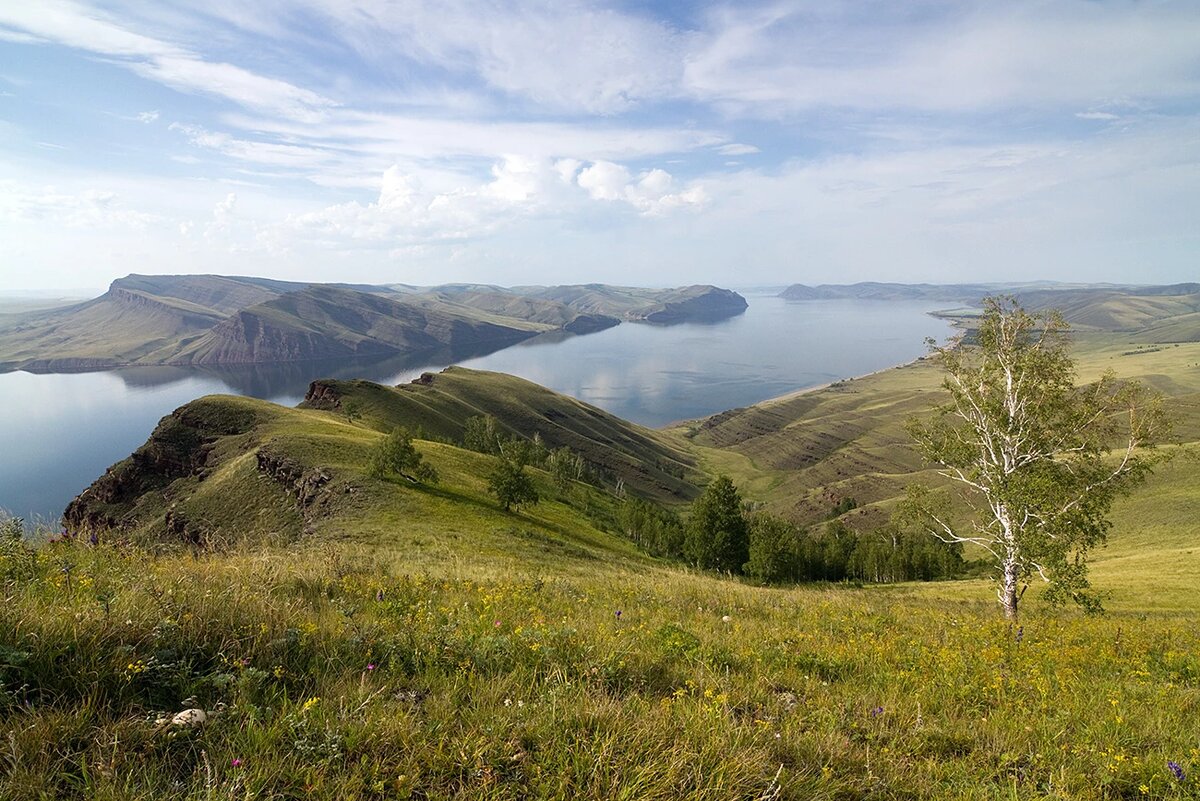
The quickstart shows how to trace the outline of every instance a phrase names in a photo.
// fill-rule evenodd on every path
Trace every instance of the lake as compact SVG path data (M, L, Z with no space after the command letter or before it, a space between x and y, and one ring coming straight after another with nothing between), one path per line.
M373 360L222 369L146 367L87 373L37 375L21 372L0 374L0 507L27 519L55 520L69 501L111 465L141 445L161 417L194 398L215 393L249 395L293 406L302 400L310 380L327 377L364 378L386 384L401 383L452 364L515 374L591 403L624 418L651 426L700 417L909 361L924 353L924 338L951 335L949 324L925 314L936 305L877 301L790 301L743 292L751 304L745 314L718 323L657 326L628 323L586 336L545 335L493 353L441 353Z

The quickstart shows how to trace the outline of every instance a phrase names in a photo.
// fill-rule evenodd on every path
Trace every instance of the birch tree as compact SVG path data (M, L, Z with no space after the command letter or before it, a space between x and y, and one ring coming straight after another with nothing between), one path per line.
M1104 543L1111 524L1107 517L1113 501L1145 480L1158 457L1151 449L1167 428L1159 397L1136 382L1119 381L1109 372L1093 383L1077 387L1075 367L1069 353L1068 327L1059 312L1031 316L1012 298L986 299L975 343L967 343L961 335L942 346L929 339L931 355L944 370L950 401L937 409L931 419L910 421L909 430L920 450L939 467L938 473L960 489L970 511L966 518L943 496L923 486L911 486L905 509L942 541L977 545L995 561L998 599L1007 618L1016 620L1019 602L1031 579L1047 582L1046 599L1060 604L1070 600L1097 611L1100 603L1088 586L1086 560L1090 551Z

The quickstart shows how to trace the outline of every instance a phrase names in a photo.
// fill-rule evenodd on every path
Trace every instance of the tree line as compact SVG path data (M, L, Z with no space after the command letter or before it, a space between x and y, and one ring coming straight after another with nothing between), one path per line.
M729 477L722 476L713 481L693 504L687 519L646 500L630 498L623 503L618 517L622 534L651 555L680 559L701 568L743 575L762 583L793 583L811 581L855 581L881 583L949 578L963 573L962 545L945 542L889 524L863 533L836 519L818 527L806 528L767 513L749 511ZM854 507L847 503L840 511Z

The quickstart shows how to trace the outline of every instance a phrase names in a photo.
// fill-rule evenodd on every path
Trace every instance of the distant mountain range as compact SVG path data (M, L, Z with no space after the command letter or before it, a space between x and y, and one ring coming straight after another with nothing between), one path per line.
M1137 332L1137 340L1148 342L1173 342L1200 341L1200 283L1157 285L1070 284L1053 282L950 284L908 284L866 282L846 285L791 285L780 293L778 297L799 301L847 299L922 301L975 305L988 295L1012 295L1030 311L1058 309L1076 330ZM946 311L945 316L963 316L964 308Z
M658 290L600 285L507 288L481 285L452 285L427 288L399 285L309 284L258 278L205 275L165 276L132 275L114 281L105 295L76 305L9 316L0 323L0 370L63 371L137 365L230 365L276 363L354 356L389 355L447 348L500 347L555 329L580 335L630 321L665 324L720 319L744 312L747 302L735 292L707 285Z

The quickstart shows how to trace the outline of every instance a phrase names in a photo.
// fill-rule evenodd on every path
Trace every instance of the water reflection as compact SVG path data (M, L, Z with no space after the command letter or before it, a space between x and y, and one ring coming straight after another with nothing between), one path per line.
M151 388L199 378L221 383L225 392L276 401L296 403L303 398L310 383L317 378L362 379L387 383L395 376L408 374L435 366L439 369L447 365L486 356L503 349L504 344L440 349L416 353L381 356L330 359L271 365L206 366L192 367L144 367L124 368L111 371L131 390Z

